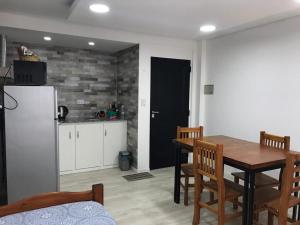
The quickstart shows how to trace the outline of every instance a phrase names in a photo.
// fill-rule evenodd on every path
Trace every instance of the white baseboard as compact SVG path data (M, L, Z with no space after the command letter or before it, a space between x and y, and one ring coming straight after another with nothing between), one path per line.
M131 168L134 172L139 173L146 172L150 172L150 169L138 169L132 166Z
M113 168L117 168L119 166L115 165L110 165L112 166L105 166L97 167L82 169L77 169L69 171L60 172L60 175L66 175L70 174L81 173L93 171L107 169Z

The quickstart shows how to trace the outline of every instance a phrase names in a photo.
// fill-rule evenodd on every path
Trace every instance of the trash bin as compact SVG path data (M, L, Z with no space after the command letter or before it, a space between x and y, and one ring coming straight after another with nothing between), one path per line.
M127 151L123 151L119 152L119 167L121 171L128 171L130 169L131 159L132 159L131 152Z

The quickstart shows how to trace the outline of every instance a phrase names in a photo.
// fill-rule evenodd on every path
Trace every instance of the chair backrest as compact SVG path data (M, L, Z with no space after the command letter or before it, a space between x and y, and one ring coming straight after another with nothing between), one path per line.
M287 151L291 150L290 149L290 137L288 136L283 136L285 137L269 134L264 131L261 131L260 134L260 144L266 146L274 148L281 149Z
M203 137L203 128L202 126L194 128L183 127L179 127L178 125L177 130L177 139L191 139Z
M287 223L288 213L288 209L294 206L297 206L300 202L300 196L296 197L293 193L298 193L300 190L299 181L300 183L299 171L300 173L300 153L287 153L286 165L284 171L282 182L282 186L280 199L279 218L279 222L278 224L282 225L286 225ZM299 220L297 224L300 224Z
M193 157L194 173L200 174L201 176L205 176L209 178L218 182L223 180L224 182L223 173L223 145L217 145L210 143L205 142L198 139L194 139Z

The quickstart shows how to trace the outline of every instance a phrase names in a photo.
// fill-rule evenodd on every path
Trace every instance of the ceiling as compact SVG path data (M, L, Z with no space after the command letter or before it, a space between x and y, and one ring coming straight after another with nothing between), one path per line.
M0 0L0 11L12 12L37 16L50 17L54 19L61 19L80 24L96 26L135 32L181 38L190 39L201 39L204 35L200 33L199 28L202 24L211 23L217 25L217 30L215 35L218 35L259 25L263 23L271 22L300 14L300 4L293 0L184 0L163 0L159 1L153 0L21 0ZM90 12L88 8L90 3L105 3L110 6L111 10L108 14L100 15Z
M24 14L32 15L49 17L65 19L68 18L69 13L72 3L73 5L74 0L0 0L0 11L13 12Z
M137 44L131 43L114 41L98 39L87 39L86 37L82 37L65 35L49 33L27 30L17 29L4 27L0 27L0 33L6 34L8 41L25 43L36 44L46 46L59 46L75 48L84 49L88 49L100 51L104 54L108 54L109 55L125 49L133 46ZM43 40L43 36L51 36L52 39L50 43ZM95 43L95 46L89 46L87 42L91 41Z

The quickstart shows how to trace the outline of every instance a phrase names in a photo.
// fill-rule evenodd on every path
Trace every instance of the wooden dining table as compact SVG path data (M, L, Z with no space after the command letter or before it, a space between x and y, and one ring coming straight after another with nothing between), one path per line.
M241 170L245 172L243 203L243 225L253 225L253 210L255 186L255 174L259 172L267 171L282 168L284 167L286 158L286 153L277 149L264 146L257 143L230 137L218 135L220 136L206 136L199 139L203 141L216 144L223 144L223 160L225 164ZM180 179L182 156L182 150L184 149L190 152L193 152L193 139L174 139L173 142L175 146L175 172L174 195L174 202L178 204L180 203Z

